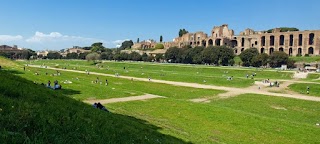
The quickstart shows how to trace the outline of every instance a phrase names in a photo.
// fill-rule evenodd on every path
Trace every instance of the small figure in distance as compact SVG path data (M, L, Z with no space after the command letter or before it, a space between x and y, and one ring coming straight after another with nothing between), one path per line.
M51 85L50 79L47 84L47 87L50 87Z

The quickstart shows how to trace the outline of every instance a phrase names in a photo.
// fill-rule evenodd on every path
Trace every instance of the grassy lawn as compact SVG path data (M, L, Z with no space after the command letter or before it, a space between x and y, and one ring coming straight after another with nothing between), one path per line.
M295 84L289 85L290 90L297 92L301 94L303 94L307 95L320 97L320 84L314 84L302 83L298 83L300 84ZM309 85L309 94L307 94L307 88Z
M155 99L150 102L132 102L124 104L118 103L108 105L121 114L128 115L143 119L160 127L166 127L160 132L196 143L316 143L320 141L318 134L320 130L316 125L319 121L320 108L318 102L313 102L282 98L257 95L246 94L237 97L221 100L217 100L207 104L199 103L194 103L186 101L178 101L170 99Z
M59 76L51 76L57 73L55 70L51 70L38 68L28 68L21 76L29 80L34 81L40 84L42 83L47 84L47 81L50 80L52 84L54 80L58 80L61 84L64 89L68 90L70 94L74 98L81 100L88 99L102 99L122 97L135 96L142 95L146 93L151 94L169 97L182 98L188 99L197 97L202 96L214 96L224 91L201 89L196 89L185 87L173 86L171 85L148 82L133 81L125 79L92 75L82 74L77 73L60 71L61 75ZM97 84L91 82L95 81L98 77L102 84L99 83ZM62 83L66 81L71 81L72 84ZM108 86L105 85L106 78L108 81ZM40 75L34 75L37 71ZM48 75L45 74L47 71Z
M103 81L102 85L91 83L96 80L97 76L61 71L61 76L50 76L57 73L53 70L27 67L27 71L23 71L23 66L19 65L9 69L0 71L0 126L0 143L96 143L230 143L316 143L320 141L320 127L315 125L320 122L320 111L319 102L306 101L287 98L265 96L261 95L246 94L226 99L220 99L215 96L224 91L189 88L149 82L140 82L117 78L99 76L99 80ZM227 71L239 80L239 85L243 87L242 81L248 80L242 75L255 70L245 70L216 68L201 66L178 65L166 64L157 65L150 63L120 63L110 62L104 63L102 70L84 61L38 61L37 64L55 65L59 62L59 67L66 66L68 70L75 66L79 70L87 70L113 74L117 72L123 75L130 75L144 78L147 74L155 76L163 73L170 76L163 78L175 81L189 81L197 73L203 77L215 77ZM106 106L112 113L105 113L79 101L90 98L102 99L142 95L146 93L163 96L168 98L107 104ZM269 71L257 71L257 77L262 79L282 77L286 79L292 73ZM45 83L49 80L58 80L62 85L63 90L53 90L32 82ZM214 98L208 103L195 103L188 100L206 97ZM310 84L310 93L319 88ZM104 79L108 79L109 85L104 85ZM69 84L62 83L67 80L73 82ZM173 73L181 73L180 77ZM228 86L237 86L232 83ZM211 84L218 83L213 80ZM41 75L35 75L36 71ZM141 75L142 71L146 75Z
M84 61L52 60L43 60L41 61L33 61L32 64L40 65L44 64L48 66L63 68L66 67L67 69L88 70L93 72L97 72L111 74L119 73L121 75L137 77L146 78L150 77L154 79L187 82L222 86L239 87L247 87L251 85L255 81L252 79L246 79L246 74L250 75L256 73L255 79L266 79L266 78L279 80L280 79L291 79L293 72L281 72L266 70L261 70L253 68L251 69L236 69L228 67L215 67L209 66L191 65L169 64L162 64L131 62L111 62L109 61L99 65L103 68L99 68L91 63ZM227 78L233 76L233 81L228 81Z
M295 60L297 62L306 62L304 63L318 62L320 61L320 56L305 57L304 56L302 57L290 57L290 59Z

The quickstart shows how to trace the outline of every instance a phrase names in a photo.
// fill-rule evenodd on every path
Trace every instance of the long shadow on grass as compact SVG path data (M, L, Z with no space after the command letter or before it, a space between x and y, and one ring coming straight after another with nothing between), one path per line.
M147 121L128 116L110 112L110 113L94 108L89 105L65 96L68 94L74 94L79 92L67 89L59 91L51 90L43 86L35 84L31 81L8 72L0 73L0 90L5 92L0 94L0 104L1 108L0 117L0 143L87 143L175 143L188 143L183 140L170 135L162 134L160 131L162 128L149 123Z
M2 68L1 67L0 72L2 71L3 72L7 72L13 74L25 74L22 72L17 70L7 69Z
M81 92L79 91L74 90L70 89L66 89L62 88L61 90L56 90L54 91L58 91L56 92L64 95L69 96L77 94L81 94Z

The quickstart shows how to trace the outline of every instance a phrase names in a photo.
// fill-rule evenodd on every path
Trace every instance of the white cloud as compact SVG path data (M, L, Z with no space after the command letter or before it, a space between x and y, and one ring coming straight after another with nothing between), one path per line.
M52 32L48 34L47 34L40 32L37 31L34 35L35 36L29 37L31 38L26 39L26 42L31 43L44 43L51 42L82 42L80 43L87 42L104 42L103 40L92 38L88 38L77 36L72 36L64 35L58 32Z
M8 35L0 35L0 42L7 42L18 41L23 39L23 36L19 35L14 36Z
M131 40L129 39L126 39L122 40L116 40L111 42L113 46L114 44L117 48L121 46L121 45L124 41Z

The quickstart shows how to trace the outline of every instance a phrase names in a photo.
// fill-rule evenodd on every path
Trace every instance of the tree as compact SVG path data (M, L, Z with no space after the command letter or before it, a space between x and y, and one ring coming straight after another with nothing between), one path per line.
M68 53L66 56L67 59L76 59L80 56L78 54L73 52L74 53Z
M110 52L108 49L108 51L101 53L101 59L106 60L112 60L113 59L113 55L111 50Z
M78 56L79 59L85 60L87 55L90 53L86 52L84 53L80 53Z
M161 44L163 40L163 36L161 34L160 38L160 42Z
M148 55L145 53L143 53L142 56L142 61L147 61L148 59Z
M267 65L269 56L265 53L264 53L254 56L252 60L251 61L251 65L255 67L265 66Z
M101 55L95 52L92 53L90 53L86 56L86 60L91 61L93 61L95 64L98 59L99 61L101 57L99 56Z
M105 51L105 46L104 48L103 43L99 42L95 43L94 43L91 45L92 49L91 47L91 52L94 52L101 53Z
M93 48L91 47L83 47L84 50L91 50Z
M218 46L219 56L219 60L221 64L221 65L225 66L229 65L229 62L233 62L229 60L231 60L235 57L233 49L225 46L220 46L219 48Z
M142 59L141 55L137 52L133 52L129 54L130 60L137 61L141 61Z
M201 61L208 64L218 64L219 61L218 50L216 47L211 46L209 47L204 49L201 53L201 59L202 57Z
M147 57L147 62L153 62L154 60L154 56L150 55Z
M117 52L113 55L113 59L116 61L120 61L121 60L120 53L121 52Z
M158 63L159 62L164 58L163 54L156 54L155 59Z
M119 50L123 50L127 48L131 48L134 44L132 40L128 40L130 41L124 41L120 47Z
M299 29L298 28L290 27L280 27L279 30L280 28L280 32L284 32L293 31L299 31ZM273 29L269 29L268 31L267 29L267 33L272 33Z
M203 63L201 53L201 52L206 48L202 46L198 46L194 48L187 48L191 51L189 51L189 55L192 59L191 63L199 64Z
M272 53L269 57L269 61L270 67L276 68L274 67L280 67L282 65L287 64L289 59L289 55L284 52L280 51L276 51Z
M159 43L155 45L155 49L164 49L164 45L160 43Z
M179 52L179 48L175 47L172 47L168 49L165 53L165 57L168 61L175 62L177 61L177 59Z
M121 52L120 55L120 60L128 60L129 58L129 54L124 52Z
M10 56L8 54L4 52L0 52L0 56L8 58Z
M295 68L296 66L295 65L295 61L291 59L290 58L287 62L287 67L290 68Z
M255 48L251 48L244 50L239 56L243 63L243 66L247 66L247 67L252 65L251 60L252 62L253 57L257 56L258 54L259 56L259 51Z
M47 58L50 59L60 59L61 57L60 53L56 52L50 52L47 54Z
M183 37L181 36L188 33L189 32L184 29L180 29L179 32L179 37Z

